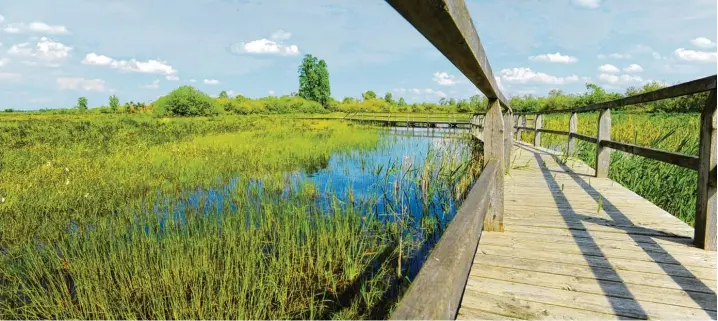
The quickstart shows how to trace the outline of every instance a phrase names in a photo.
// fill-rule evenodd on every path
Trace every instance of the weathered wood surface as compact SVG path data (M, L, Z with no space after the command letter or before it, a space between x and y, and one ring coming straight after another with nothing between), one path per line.
M485 217L484 226L484 230L489 231L503 231L504 199L504 175L507 164L505 150L506 136L505 132L510 129L505 127L504 120L498 100L494 99L489 99L489 108L485 118L483 135L484 147L484 163L496 160L499 160L499 172L503 175L497 175L495 184L496 188L492 191L491 200L491 206Z
M716 319L716 253L698 248L692 244L693 228L617 183L605 178L593 177L595 171L581 161L570 159L564 164L558 163L552 152L516 142L511 174L505 177L505 232L483 231L458 314L459 319L632 319L692 320Z
M596 153L595 176L599 178L606 178L608 175L610 164L610 160L611 150L602 142L611 140L611 109L606 109L599 112L598 121L597 140Z
M443 54L474 84L481 90L484 95L490 99L498 99L501 105L510 109L508 100L503 96L497 84L487 57L464 0L421 0L417 1L395 0L386 1L398 12Z
M715 170L717 153L716 138L716 91L714 88L711 93L701 114L701 128L699 144L699 156L700 162L698 166L698 181L696 215L696 226L695 241L696 245L707 250L716 251L717 247L716 232L717 227L716 188L715 182L716 176Z
M502 174L500 160L493 160L487 164L479 178L472 188L457 214L447 228L439 242L435 246L422 268L392 314L390 319L454 319L458 310L460 299L468 277L474 255L482 233L484 217L491 205L491 191L495 189L496 177Z

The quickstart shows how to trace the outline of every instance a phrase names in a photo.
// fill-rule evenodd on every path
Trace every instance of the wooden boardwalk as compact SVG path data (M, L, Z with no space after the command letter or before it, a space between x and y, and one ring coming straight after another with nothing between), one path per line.
M660 319L667 320L690 319L716 319L716 253L692 246L693 228L626 188L608 179L592 177L594 170L580 161L569 160L563 165L549 151L516 142L510 173L505 179L504 232L483 232L461 301L458 319Z

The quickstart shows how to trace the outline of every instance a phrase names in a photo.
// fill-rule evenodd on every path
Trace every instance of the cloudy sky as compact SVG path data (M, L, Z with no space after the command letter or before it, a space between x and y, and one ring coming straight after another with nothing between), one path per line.
M0 108L30 109L71 107L79 96L88 96L91 106L106 104L108 95L115 93L123 101L151 101L181 85L190 84L212 95L217 95L221 90L253 97L288 94L298 89L297 68L303 55L309 53L326 60L329 67L333 97L340 99L345 96L357 97L368 88L380 94L391 92L410 101L436 101L442 97L466 98L478 91L437 50L384 1L373 0L14 0L0 3ZM545 94L554 87L569 92L583 92L587 81L618 91L656 79L670 84L716 74L716 0L649 0L606 0L466 0L501 87L506 95Z

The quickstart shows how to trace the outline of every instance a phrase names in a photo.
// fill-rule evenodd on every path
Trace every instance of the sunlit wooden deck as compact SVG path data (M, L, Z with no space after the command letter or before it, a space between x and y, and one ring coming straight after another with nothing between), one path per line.
M593 178L593 169L582 162L572 159L561 165L548 151L516 142L510 174L505 177L504 232L483 232L462 297L458 319L633 319L716 319L716 253L692 246L693 228L619 184L605 178Z

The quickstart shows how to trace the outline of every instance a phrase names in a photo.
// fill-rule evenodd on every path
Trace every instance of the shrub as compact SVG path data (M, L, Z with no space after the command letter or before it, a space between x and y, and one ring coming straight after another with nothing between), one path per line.
M190 86L182 86L166 95L159 98L156 102L152 104L155 115L160 116L211 116L220 114L222 110L222 106L217 101L206 94Z

